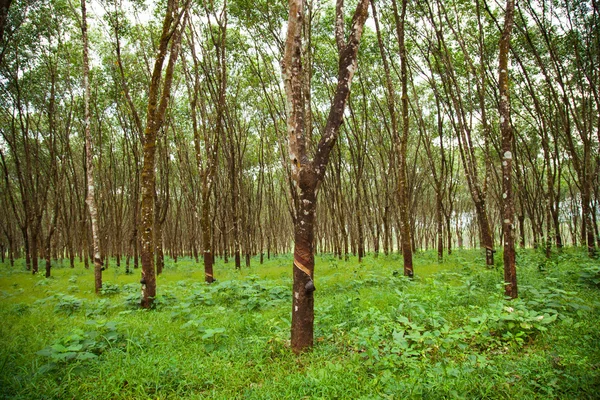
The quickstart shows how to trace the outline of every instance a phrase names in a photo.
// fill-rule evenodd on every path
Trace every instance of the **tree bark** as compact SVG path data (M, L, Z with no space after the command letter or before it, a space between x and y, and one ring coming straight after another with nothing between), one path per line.
M155 160L157 135L163 123L169 99L175 64L178 54L182 28L179 24L185 10L179 10L178 0L169 0L163 22L163 26L149 90L147 115L144 136L144 152L142 172L142 188L141 221L140 226L142 246L141 253L142 264L141 281L142 294L141 307L151 309L156 295L156 275L154 259L154 206L155 184ZM169 58L163 83L161 86L163 65L169 49ZM180 25L185 24L185 20Z
M518 297L515 255L515 219L512 184L512 149L513 135L510 118L510 99L508 67L511 33L513 25L514 13L514 0L507 0L505 15L504 27L499 44L499 84L500 100L499 104L500 126L502 141L502 184L503 192L502 196L503 216L504 266L505 295L513 299Z
M344 36L343 11L343 0L336 0L336 40L339 56L338 81L323 134L319 142L314 159L310 161L307 153L305 123L304 73L302 64L302 28L304 21L304 0L289 0L289 12L288 27L282 69L287 102L287 128L292 175L295 185L297 196L294 219L294 236L295 240L293 268L294 272L291 341L292 349L296 354L313 346L314 298L314 235L318 184L322 182L332 149L337 139L357 62L358 47L368 12L368 0L359 1L351 23L351 32L347 40Z
M390 67L384 49L379 27L379 23L376 12L375 1L371 3L378 38L378 42L386 79L387 103L391 121L394 141L399 160L398 165L398 192L401 241L401 249L404 265L404 275L412 277L413 273L411 229L408 210L407 167L406 161L409 129L407 79L407 59L404 41L404 26L406 11L406 0L402 0L401 12L399 16L396 1L392 0L396 28L396 34L399 46L401 85L402 86L401 103L402 133L399 131L395 106L396 100L390 72Z
M82 22L81 26L83 43L83 76L85 117L84 115L86 161L87 183L88 187L86 201L90 215L92 232L94 265L94 272L95 292L99 293L102 287L102 269L103 264L100 255L100 247L98 235L98 216L95 198L95 188L93 174L93 159L92 142L90 128L90 112L89 108L90 96L89 71L88 40L87 31L86 0L81 0Z

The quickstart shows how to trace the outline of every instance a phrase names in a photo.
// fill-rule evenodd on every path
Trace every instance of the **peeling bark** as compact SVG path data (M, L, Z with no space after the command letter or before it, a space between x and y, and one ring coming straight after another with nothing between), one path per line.
M338 81L323 134L319 142L314 159L310 162L307 151L305 125L306 119L305 108L304 74L302 59L302 29L304 22L304 0L289 0L289 20L282 69L287 102L287 128L292 179L298 192L298 200L294 216L294 236L295 240L293 270L294 277L293 290L291 341L292 350L297 354L313 346L314 301L313 294L315 289L314 280L314 239L317 192L319 184L323 180L332 149L337 139L357 62L358 47L368 12L368 0L359 1L351 22L351 32L346 40L344 36L343 25L340 21L343 8L343 1L336 1L336 40L339 54Z

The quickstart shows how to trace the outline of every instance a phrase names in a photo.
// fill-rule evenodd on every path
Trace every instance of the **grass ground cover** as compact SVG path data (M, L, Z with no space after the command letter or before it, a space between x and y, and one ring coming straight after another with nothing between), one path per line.
M360 265L353 258L348 263L327 255L317 256L315 344L313 351L295 357L289 349L291 293L291 256L281 256L239 271L219 260L215 266L216 284L204 285L202 268L191 260L167 261L165 272L158 279L157 307L152 311L139 310L139 272L126 276L123 268L110 267L104 274L104 294L93 295L93 272L77 265L75 269L56 265L51 279L28 274L21 266L0 266L0 398L188 399L254 399L345 398L349 399L462 398L597 398L600 391L600 268L579 249L568 249L548 260L535 251L521 251L518 258L520 299L509 302L502 297L502 269L485 269L479 251L457 251L439 265L434 253L420 252L415 259L416 278L412 281L402 277L401 259L395 256L366 257Z

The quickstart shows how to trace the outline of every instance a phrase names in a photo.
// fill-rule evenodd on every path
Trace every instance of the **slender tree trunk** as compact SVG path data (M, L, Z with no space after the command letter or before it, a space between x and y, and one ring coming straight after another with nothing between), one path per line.
M401 83L402 87L401 102L402 134L399 133L397 118L395 92L392 83L389 65L381 37L374 0L371 4L373 12L378 39L380 53L383 63L386 80L386 87L387 103L391 121L395 148L399 158L398 169L398 193L400 222L399 226L400 236L399 251L403 254L404 268L404 275L412 278L413 274L411 229L408 211L408 193L406 177L406 159L407 153L409 120L408 115L407 68L406 49L404 43L404 26L406 10L406 1L402 0L401 16L399 15L396 1L392 0L396 28L396 33L399 44L400 67Z
M85 134L86 164L87 180L87 194L86 201L90 215L92 232L93 248L95 293L99 293L102 287L102 276L103 264L100 254L100 245L98 235L99 230L98 225L98 216L95 199L95 188L93 174L93 160L92 141L90 129L90 113L89 109L90 95L89 72L88 40L87 31L86 0L81 0L82 20L81 24L83 44L83 77L85 118L84 116Z
M39 234L35 233L31 235L31 248L32 274L34 274L35 275L38 271L38 263L39 261L38 256L39 258L38 251L38 235Z
M154 259L154 206L155 184L155 160L157 135L163 123L169 99L175 64L178 54L182 28L178 26L183 13L179 13L178 0L169 0L166 9L158 51L154 66L149 92L146 125L144 135L144 152L142 172L142 187L141 220L140 226L142 246L141 253L142 267L141 280L142 294L141 307L151 309L156 295L156 275ZM163 65L169 49L169 58L163 83L161 86Z
M407 80L408 80L407 63L408 63L404 37L405 37L405 20L407 4L407 0L402 0L400 17L398 19L398 13L396 1L392 0L394 10L399 48L402 94L401 93L402 117L402 134L399 140L399 169L398 173L399 201L402 235L402 245L404 265L404 276L414 277L412 254L413 250L410 220L408 209L407 166L406 162L409 131L409 118Z
M436 216L437 228L436 232L437 236L437 245L438 263L442 263L443 261L444 246L443 233L443 224L444 226L442 209L441 188L436 195Z
M163 230L162 224L155 220L155 237L156 263L156 272L158 276L163 272L164 266L163 238ZM197 257L197 251L196 253L196 259Z
M58 210L59 205L59 201L56 197L58 194L58 190L55 190L55 200L54 198L55 203L53 211L54 212L50 223L48 235L46 238L45 249L45 277L47 278L51 276L51 250L52 238L54 234L56 229L57 219L59 208Z
M518 297L515 255L515 231L514 227L515 217L512 184L512 149L513 135L510 118L510 98L508 68L511 32L514 18L514 0L507 0L505 14L504 29L500 40L499 63L499 82L500 100L499 104L500 126L502 141L502 160L503 216L504 268L505 295L513 299Z

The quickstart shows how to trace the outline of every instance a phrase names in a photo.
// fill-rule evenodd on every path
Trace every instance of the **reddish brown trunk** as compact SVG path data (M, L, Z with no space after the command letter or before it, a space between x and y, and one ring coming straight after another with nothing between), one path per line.
M315 193L316 177L312 171L306 171L301 178L300 190L302 194L300 198L298 215L294 225L294 236L295 240L293 269L294 273L291 343L293 351L299 351L313 346L314 299L313 294L315 288L313 280L314 272L314 229L316 205L316 197Z
M296 183L294 193L296 201L294 228L294 274L291 343L293 352L298 353L312 346L313 342L314 302L313 296L314 286L314 230L316 203L316 188L323 179L329 160L331 151L337 139L342 121L353 75L356 69L358 48L363 27L367 17L369 0L360 0L352 19L352 29L347 41L343 32L343 1L338 0L336 4L336 40L339 56L338 81L324 131L312 162L308 159L306 144L305 119L304 76L302 64L302 29L304 22L304 0L290 0L286 43L282 67L288 110L287 130L291 163L291 177Z

